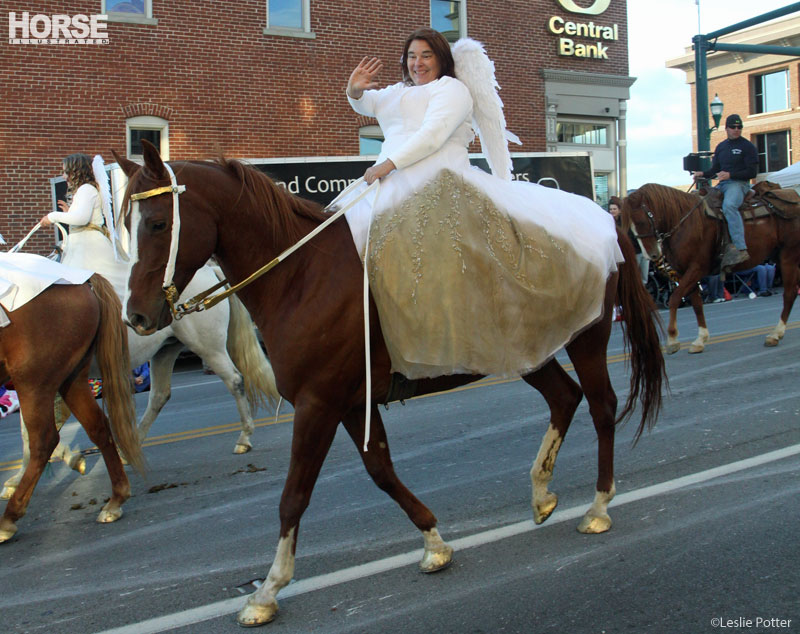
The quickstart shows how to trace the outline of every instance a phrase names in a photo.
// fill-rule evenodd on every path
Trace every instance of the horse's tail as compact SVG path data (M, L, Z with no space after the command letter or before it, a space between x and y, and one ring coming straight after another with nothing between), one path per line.
M659 335L663 328L656 306L642 281L633 246L626 234L618 229L618 242L626 261L621 264L617 292L618 301L622 308L624 344L628 352L631 371L630 390L625 404L616 421L626 421L632 414L637 400L640 401L642 413L640 422L633 443L638 441L645 428L653 428L662 403L662 388L668 387L665 366Z
M102 275L94 274L90 279L91 285L100 305L100 324L97 338L96 355L103 382L103 404L107 409L112 433L118 447L126 459L137 471L140 475L144 475L146 466L136 425L136 413L131 380L131 368L126 328L121 317L122 311L121 302L112 285Z
M275 378L272 368L262 349L255 332L255 326L248 312L242 303L234 294L229 297L230 317L228 329L227 348L233 362L243 376L245 393L251 408L255 409L260 406L268 405L275 407L279 399Z

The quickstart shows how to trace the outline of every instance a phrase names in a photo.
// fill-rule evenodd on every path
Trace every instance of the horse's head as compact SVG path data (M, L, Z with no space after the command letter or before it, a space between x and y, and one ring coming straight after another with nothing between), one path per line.
M189 178L190 164L175 165L175 173L165 164L154 146L144 140L143 145L144 166L140 166L115 155L120 166L129 178L125 199L132 205L129 223L131 242L128 288L124 304L128 321L139 334L149 334L168 325L173 320L170 308L196 272L211 257L216 239L216 227L207 217L197 213L197 209L204 206L204 198L207 193L199 180Z
M640 189L632 193L623 200L622 213L622 227L629 227L638 240L643 251L651 260L657 260L661 254L660 248L657 238L658 231L656 219L647 205L645 193Z

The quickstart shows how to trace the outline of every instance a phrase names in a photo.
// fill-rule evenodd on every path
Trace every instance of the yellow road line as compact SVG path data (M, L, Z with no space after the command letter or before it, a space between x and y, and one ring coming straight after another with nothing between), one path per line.
M143 442L143 447L155 446L238 431L242 428L239 421L231 423L150 437ZM712 336L705 345L712 345L765 335L773 331L774 326L757 328L719 336ZM518 377L509 378L499 377L488 377L470 384L448 390L451 393L509 383L522 380ZM253 420L256 428L291 422L293 418L292 412L280 415L277 419L273 416ZM21 465L21 460L0 462L0 472L19 469ZM607 357L607 364L619 363L628 359L628 355L623 352ZM786 331L800 328L800 322L794 322L786 326ZM416 396L411 400L432 397L444 392ZM572 371L575 367L570 363L563 366L566 371ZM87 452L97 452L96 446L82 451Z

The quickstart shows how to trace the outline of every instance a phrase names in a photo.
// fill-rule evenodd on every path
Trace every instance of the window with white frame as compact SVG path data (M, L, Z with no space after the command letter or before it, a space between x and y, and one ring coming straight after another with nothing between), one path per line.
M467 35L466 20L466 0L430 0L431 28L441 32L449 42L453 43L459 39Z
M363 126L359 130L359 155L376 155L380 154L384 137L382 130L378 125Z
M142 141L146 140L152 143L159 151L164 160L169 160L169 124L167 120L153 116L139 116L129 118L126 122L127 154L128 158L141 163L143 159Z
M152 6L152 0L101 0L101 13L107 15L110 21L117 21L139 23L158 23L153 19Z
M791 133L787 130L785 131L773 132L754 135L753 139L758 151L759 164L758 173L773 172L784 168L791 164Z
M608 125L597 123L563 121L559 120L556 125L556 133L558 143L578 145L608 146Z
M790 104L789 89L789 76L788 69L784 69L779 71L760 75L756 75L753 79L754 99L754 113L763 113L788 109Z
M264 34L287 35L297 37L315 37L310 28L310 0L266 0L267 10L267 25L264 30Z

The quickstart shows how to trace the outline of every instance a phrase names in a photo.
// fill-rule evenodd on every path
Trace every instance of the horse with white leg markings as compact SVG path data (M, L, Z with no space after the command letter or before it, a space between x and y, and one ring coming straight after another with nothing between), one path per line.
M309 201L291 195L255 169L236 161L164 163L153 145L144 142L144 167L116 156L130 180L125 199L133 201L131 232L143 264L131 266L126 307L129 322L143 335L167 327L185 307L175 302L173 290L181 289L199 267L213 254L259 327L273 365L281 394L295 407L291 460L280 504L281 525L277 551L265 583L249 599L237 617L240 625L251 626L270 622L278 612L277 593L292 580L299 522L309 502L317 478L340 422L351 437L370 476L405 512L423 536L425 551L419 568L430 573L450 564L453 549L440 538L435 515L403 485L395 473L377 404L457 387L482 378L472 374L453 374L405 382L392 375L390 357L372 292L365 298L364 267L345 220L328 214ZM616 237L626 261L603 282L599 317L564 344L581 384L572 379L554 357L520 378L542 393L551 411L550 425L532 470L534 518L543 522L556 507L557 497L547 490L559 448L581 399L585 394L598 438L598 472L595 499L577 529L592 534L611 528L607 507L615 492L613 469L615 423L629 416L638 402L642 411L637 436L656 421L665 376L654 305L641 281L633 247L625 235L618 232ZM630 353L631 378L628 399L617 416L617 399L608 376L607 347L612 325L611 314L615 300L622 305L626 321L623 330ZM313 234L313 241L289 258L301 238ZM526 330L526 338L536 338L548 333ZM371 325L365 336L365 308Z

